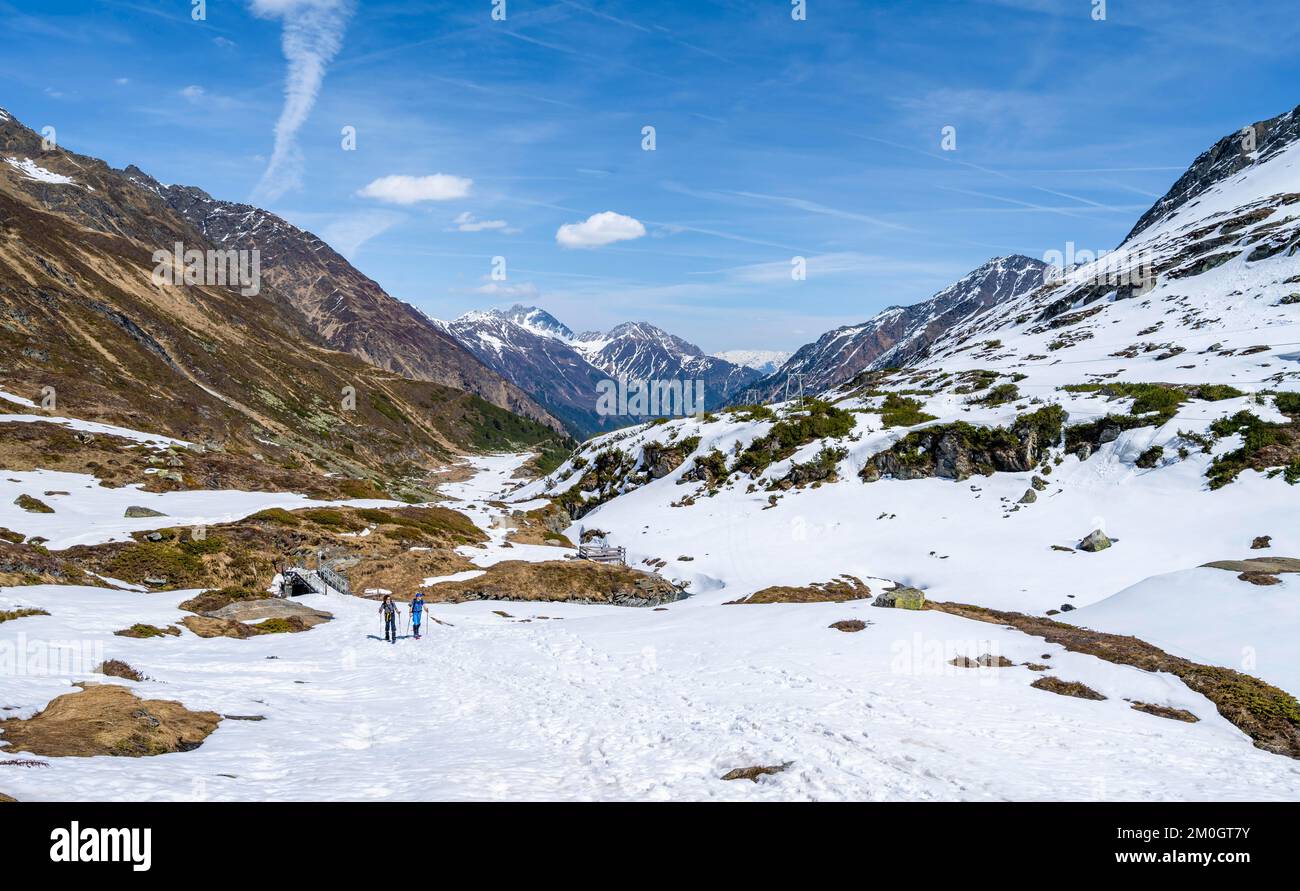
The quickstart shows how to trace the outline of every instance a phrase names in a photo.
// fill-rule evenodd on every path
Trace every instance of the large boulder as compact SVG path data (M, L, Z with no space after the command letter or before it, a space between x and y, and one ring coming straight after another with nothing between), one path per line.
M212 618L232 620L243 623L256 623L269 619L299 617L309 628L333 619L332 613L314 609L293 600L278 598L267 599L236 601L204 615Z
M212 638L223 637L239 639L245 639L256 634L255 630L250 626L240 622L207 616L188 616L180 620L181 624L194 634L202 638Z
M666 445L656 442L650 442L643 446L642 457L644 469L650 479L659 479L667 476L683 464L689 452L681 443Z
M925 608L925 595L921 590L911 587L900 585L878 595L871 605L879 607L920 610Z
M871 457L859 473L864 482L872 482L884 476L905 480L935 477L962 481L976 474L989 475L996 472L1030 472L1042 462L1049 449L1060 440L1067 416L1060 406L1050 405L1033 412L1020 416L1008 427L982 427L963 422L936 425L912 431L886 450Z
M620 564L608 564L579 559L537 562L519 561L503 561L486 568L482 574L471 579L438 583L425 589L429 602L459 602L477 600L545 601L642 607L653 607L683 599L686 590L657 575L633 569Z
M166 514L146 507L133 505L126 508L124 515L125 518L150 518L167 516Z
M1098 552L1111 547L1112 541L1102 530L1098 529L1090 533L1078 544L1078 549L1087 552Z

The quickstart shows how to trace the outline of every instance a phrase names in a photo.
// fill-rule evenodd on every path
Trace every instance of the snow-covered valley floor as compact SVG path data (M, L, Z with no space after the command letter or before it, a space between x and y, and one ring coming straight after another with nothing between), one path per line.
M67 645L126 662L153 680L128 684L141 698L178 700L188 707L266 720L227 720L195 751L144 758L42 758L48 768L3 767L22 754L0 748L0 791L22 800L111 800L936 799L1295 799L1300 796L1300 762L1262 751L1175 678L1106 663L1004 628L939 613L871 608L866 601L837 604L725 605L754 588L719 565L712 584L663 610L540 603L434 604L425 639L384 643L374 601L319 594L305 600L337 617L305 633L236 639L182 636L138 641L111 633L134 623L172 624L185 614L176 606L193 592L145 593L51 586L0 589L0 608L38 607L51 614L0 623L0 659L14 659L0 677L3 717L28 717L79 681L103 682L101 675L45 673L33 658ZM484 529L501 510L488 504L510 481L521 455L479 458L473 479L443 488ZM1109 697L1104 703L1063 697L1029 687L1039 675L1026 668L964 669L947 664L953 656L988 654L1050 664L1053 675L1084 682ZM557 548L501 547L505 532L494 528L488 547L465 549L480 566L502 559L556 559ZM1125 698L1190 710L1202 720L1193 725L1139 713ZM732 768L790 763L789 769L755 784L720 780ZM842 633L827 626L855 617L869 623L861 633ZM1269 596L1295 595L1292 575Z

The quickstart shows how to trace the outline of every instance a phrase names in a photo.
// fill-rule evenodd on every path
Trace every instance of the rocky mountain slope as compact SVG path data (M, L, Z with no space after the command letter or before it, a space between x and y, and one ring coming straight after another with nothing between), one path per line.
M620 419L602 417L596 413L597 384L608 376L588 361L571 343L572 333L558 323L540 328L528 321L529 310L517 309L471 312L445 324L450 334L481 361L518 386L581 437L620 426Z
M545 497L575 521L568 531L597 528L636 561L734 598L775 585L797 587L844 577L886 579L920 591L937 610L1010 627L1133 669L1132 678L1169 670L1198 695L1265 751L1300 758L1300 678L1289 642L1299 630L1297 614L1273 593L1295 591L1300 532L1300 189L1300 140L1292 139L1172 200L1113 253L1041 286L1020 290L947 328L902 367L868 368L813 398L631 428L595 438L550 476L521 490L520 498ZM933 626L917 620L915 635L892 638L896 675L912 676L930 645ZM1259 683L1277 685L1268 705L1237 693ZM1056 671L1054 660L1030 660L1030 672ZM1099 696L1097 719L1122 718ZM1063 675L1040 689L1070 690ZM1139 629L1142 641L1118 639Z
M706 408L716 408L732 400L759 375L756 371L703 353L698 347L645 322L621 324L607 333L592 332L576 335L555 317L537 308L517 305L508 309L471 312L445 324L446 330L479 359L527 392L580 436L635 423L639 418L600 414L597 410L599 382L619 379L657 381L703 381Z
M1130 240L1154 223L1166 217L1213 186L1248 168L1269 160L1300 139L1300 105L1297 108L1271 119L1255 123L1239 132L1224 137L1197 158L1188 170L1175 182L1166 195L1154 204L1139 220L1126 238Z
M357 355L372 364L411 379L431 381L474 393L498 406L558 429L560 424L517 388L482 366L437 324L415 308L392 297L319 238L258 207L216 200L196 187L162 185L133 167L125 171L132 181L156 193L212 243L222 248L260 250L266 283L288 298L328 346Z
M950 328L975 314L1037 287L1043 282L1046 263L1022 256L995 258L925 301L909 306L887 308L862 324L836 328L795 352L777 371L755 384L765 399L782 399L793 374L794 392L801 377L804 392L817 392L842 383L867 368L901 365L924 355L932 342Z
M579 347L589 361L612 377L652 380L678 379L703 380L707 408L726 405L732 396L758 378L753 370L704 353L699 347L646 322L628 322L618 325L605 333L593 332L577 335Z
M0 115L0 389L11 395L4 407L22 412L34 401L52 416L66 415L163 433L222 452L236 453L313 478L324 469L339 476L378 481L390 490L463 449L497 448L563 438L474 395L441 383L413 380L336 349L329 336L358 326L330 329L321 310L313 321L300 307L294 270L311 277L310 264L276 264L292 246L293 229L268 239L260 290L222 283L200 274L193 284L170 284L157 273L171 270L174 245L206 254L222 246L168 203L154 183L135 172L116 171L97 159L42 145L40 137L6 113ZM469 374L494 375L440 333L440 352ZM330 265L333 272L360 281L359 273ZM338 256L314 241L326 263Z

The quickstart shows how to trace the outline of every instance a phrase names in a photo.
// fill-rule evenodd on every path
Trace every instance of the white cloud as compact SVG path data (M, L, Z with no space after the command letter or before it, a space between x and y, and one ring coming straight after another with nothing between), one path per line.
M240 103L231 97L210 93L203 86L191 84L178 91L178 95L193 105L207 105L214 108L225 110L239 107Z
M519 233L519 228L510 227L506 220L483 220L475 218L473 214L467 211L458 215L453 221L456 227L455 231L466 232L476 232L488 230L499 230L507 234Z
M860 278L871 276L935 277L939 279L953 279L960 274L951 263L943 262L914 261L886 256L864 254L856 252L835 252L804 256L808 280L849 275ZM689 274L708 276L717 275L730 282L747 285L766 284L784 284L793 281L791 259L745 265Z
M532 301L537 299L540 294L538 287L532 282L526 282L515 284L496 282L490 282L474 289L475 293L486 295L504 300L519 301Z
M556 240L559 245L566 248L592 248L642 237L647 233L643 224L632 217L610 211L606 211L590 216L585 222L565 224L559 227L556 234Z
M445 201L463 198L469 195L473 181L467 178L438 173L426 176L390 175L376 179L359 191L358 195L400 205L408 205L426 201Z
M285 91L285 102L275 128L274 148L270 162L254 192L254 198L272 201L301 184L301 154L297 146L297 133L305 122L319 94L326 69L342 45L342 37L354 8L354 0L250 0L250 10L258 17L283 20L281 45L288 64Z
M361 246L394 226L404 219L402 214L390 211L372 211L332 220L318 233L322 239L350 261L354 259Z

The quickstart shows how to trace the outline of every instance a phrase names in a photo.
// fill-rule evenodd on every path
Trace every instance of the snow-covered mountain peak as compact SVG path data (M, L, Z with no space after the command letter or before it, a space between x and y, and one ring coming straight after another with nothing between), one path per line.
M750 368L762 374L767 375L773 373L790 357L791 353L787 351L767 350L753 350L740 349L734 350L720 351L712 354L716 357L740 366Z
M1127 244L1159 223L1166 232L1171 225L1186 225L1219 211L1241 206L1251 200L1300 190L1300 181L1297 177L1297 148L1300 144L1300 105L1286 113L1225 136L1200 155L1162 198L1141 217L1125 240Z
M953 326L985 310L1038 288L1042 284L1047 263L1021 255L993 258L926 300L908 307L890 306L861 324L838 327L795 352L778 371L755 385L768 398L780 398L792 384L801 385L804 392L815 392L839 385L867 368L906 364L925 354L933 343Z
M549 313L537 307L516 304L503 312L505 317L534 333L544 336L557 337L564 340L570 340L574 339L574 332Z

